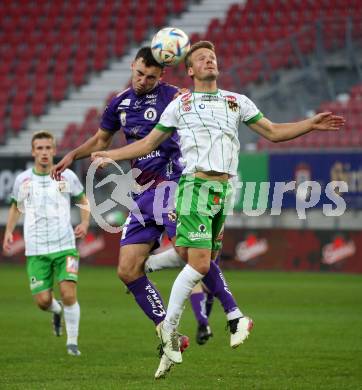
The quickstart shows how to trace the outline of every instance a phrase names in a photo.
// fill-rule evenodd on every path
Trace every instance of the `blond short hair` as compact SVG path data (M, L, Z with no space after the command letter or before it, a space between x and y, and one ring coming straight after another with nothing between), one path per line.
M191 57L192 53L201 48L205 48L210 50L214 52L215 54L215 48L214 44L210 41L198 41L192 45L190 49L186 55L184 61L186 69L186 70L192 66Z
M51 139L53 142L54 147L55 145L55 138L52 133L49 132L45 130L41 130L43 131L39 131L33 134L31 142L32 148L34 145L34 141L38 139Z

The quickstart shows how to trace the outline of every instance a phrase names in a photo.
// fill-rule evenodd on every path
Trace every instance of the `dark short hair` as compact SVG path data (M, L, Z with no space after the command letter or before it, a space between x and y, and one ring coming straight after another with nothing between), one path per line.
M55 137L50 132L43 130L41 131L39 131L33 134L31 142L32 147L35 140L40 139L51 139L53 142L54 147L55 145Z
M198 41L192 45L190 49L186 55L184 61L186 69L187 69L192 66L191 59L191 57L192 53L201 48L204 48L212 50L214 53L215 51L215 47L213 43L209 41Z
M136 61L137 59L142 58L145 65L147 67L153 66L163 69L164 67L155 60L152 54L151 48L149 47L141 47L143 48L139 49L136 55L134 60Z

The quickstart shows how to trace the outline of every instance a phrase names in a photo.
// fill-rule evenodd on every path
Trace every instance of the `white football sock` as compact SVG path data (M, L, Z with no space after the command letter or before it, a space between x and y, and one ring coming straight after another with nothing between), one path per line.
M51 304L47 309L47 311L57 314L60 314L62 309L62 308L58 301L53 298Z
M173 284L168 305L166 317L165 318L163 327L167 332L171 332L177 329L178 324L182 313L184 308L185 302L189 297L193 288L204 276L204 275L195 270L194 268L187 264L179 274Z
M228 313L226 315L228 321L238 318L243 317L243 315L239 308L235 308L235 309Z
M145 272L147 273L157 271L162 269L171 268L177 268L184 267L186 263L183 260L178 254L173 247L159 254L150 255L145 263Z
M67 335L67 345L72 344L78 345L79 320L80 322L80 307L77 301L76 303L70 306L68 306L64 305L64 317Z

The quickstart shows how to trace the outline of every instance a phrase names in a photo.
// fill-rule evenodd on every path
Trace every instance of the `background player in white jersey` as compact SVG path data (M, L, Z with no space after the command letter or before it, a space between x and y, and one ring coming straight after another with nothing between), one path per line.
M326 112L305 120L293 123L274 123L264 117L251 100L242 95L218 89L217 84L218 70L214 44L205 40L193 45L185 59L187 73L194 81L194 92L185 94L175 99L164 111L156 128L144 139L120 149L94 153L92 159L107 157L114 160L128 160L147 154L177 130L180 137L181 148L186 165L180 180L176 207L178 219L176 245L187 248L188 256L188 263L179 274L173 285L166 316L161 326L161 338L165 354L175 363L182 363L182 357L176 342L176 332L185 302L195 284L201 280L209 287L220 285L227 289L227 285L220 270L211 260L221 243L226 210L226 197L228 189L228 179L236 174L239 148L238 131L240 122L246 123L250 128L269 140L275 142L290 140L312 131L338 130L344 123L344 119ZM231 330L231 346L236 347L248 337L251 326L251 320L243 316L239 310L240 316L229 322Z
M26 265L31 291L37 304L40 309L53 313L53 328L56 336L60 336L62 332L61 320L63 307L67 338L67 353L74 356L79 356L78 341L80 310L77 298L76 283L78 279L79 256L75 243L75 238L82 238L86 235L89 224L89 212L81 209L81 222L73 229L71 225L70 215L71 197L81 204L86 205L87 200L83 192L83 187L74 172L68 169L63 172L59 182L51 179L50 174L55 153L55 141L53 135L46 131L41 131L34 134L32 138L32 155L34 159L34 167L26 170L17 176L14 185L11 204L3 243L3 251L9 251L13 240L13 232L21 213L25 213L24 230ZM59 284L62 305L54 298L53 289L54 277Z

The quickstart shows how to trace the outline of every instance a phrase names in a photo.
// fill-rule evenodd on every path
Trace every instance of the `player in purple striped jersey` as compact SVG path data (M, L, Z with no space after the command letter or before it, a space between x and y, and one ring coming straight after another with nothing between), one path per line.
M118 274L120 278L126 285L145 314L157 325L164 319L165 311L161 298L156 288L145 275L144 268L144 263L150 252L158 246L158 241L164 229L171 238L175 236L175 221L170 219L167 214L162 216L162 224L156 224L152 207L154 199L156 185L164 181L173 181L177 182L181 174L180 152L177 135L146 156L131 161L132 168L138 168L141 172L137 179L137 184L141 186L153 181L152 186L140 194L132 193L133 198L142 214L145 226L138 220L134 213L130 212L122 232L121 247L119 259ZM146 47L139 50L131 66L131 87L114 97L106 108L101 119L100 127L96 134L77 148L66 155L55 167L53 171L53 177L57 179L62 171L70 165L75 160L88 157L91 153L108 147L114 135L118 130L122 129L129 144L146 136L152 129L165 108L179 92L179 88L160 81L164 69L154 60L150 48Z

